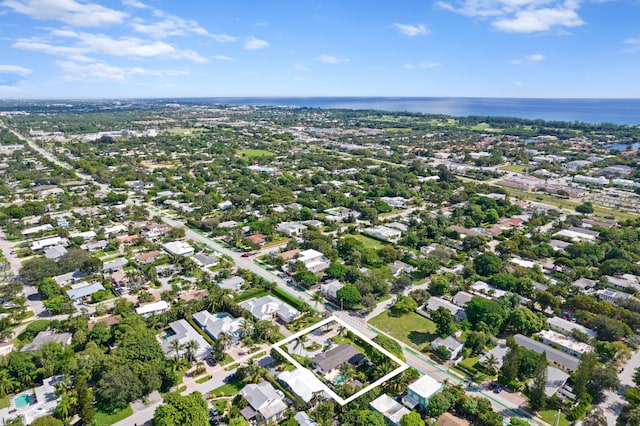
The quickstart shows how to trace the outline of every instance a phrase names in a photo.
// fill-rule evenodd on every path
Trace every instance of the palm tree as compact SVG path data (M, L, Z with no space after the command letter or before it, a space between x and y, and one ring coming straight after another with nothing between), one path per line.
M302 335L295 339L295 343L293 349L294 352L297 348L301 348L300 353L298 354L302 355L302 349L304 349L305 344L308 340L308 336L306 335Z
M499 361L495 355L493 354L489 354L484 361L484 364L487 369L495 373L497 367L499 363Z
M4 369L0 369L0 396L4 396L8 394L15 388L18 383L12 376L10 376L7 370L3 368Z
M179 359L181 350L183 349L183 345L176 339L177 340L173 340L170 344L170 350L174 352L176 361Z
M356 371L352 364L348 363L344 363L340 366L339 371L340 369L340 374L345 378L345 382L351 379L356 376Z
M222 346L223 350L226 350L231 343L232 343L232 339L230 335L227 333L223 332L218 336L217 340Z
M73 413L73 407L77 401L75 397L69 392L64 392L55 410L55 416L60 419L66 424L71 417Z
M241 336L245 337L249 336L253 333L254 329L254 326L252 321L245 318L243 322L239 331L240 331Z
M199 348L199 343L195 340L192 339L187 342L186 341L185 347L189 361L194 361L196 353Z
M319 292L315 292L311 297L311 299L314 303L316 308L318 307L318 303L323 301L324 299L323 295Z

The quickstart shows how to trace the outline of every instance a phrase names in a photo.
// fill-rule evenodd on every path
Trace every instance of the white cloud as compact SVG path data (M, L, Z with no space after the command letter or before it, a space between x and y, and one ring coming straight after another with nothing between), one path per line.
M430 32L425 24L418 24L416 25L410 24L394 23L393 26L405 35L410 37L429 34Z
M318 60L324 63L332 64L343 63L349 62L351 60L349 58L339 57L334 56L325 54L323 54L318 57Z
M640 50L640 38L631 38L624 41L627 46L628 44L628 48L624 51L632 53Z
M76 61L80 60L87 62L86 54L105 54L115 56L144 58L149 57L162 57L176 59L186 59L200 63L207 62L207 59L190 49L180 50L163 41L155 41L151 42L132 37L124 37L115 39L103 34L96 34L72 31L67 29L51 31L53 37L76 39L74 46L64 46L56 45L37 39L19 39L12 47L70 57Z
M224 34L212 34L202 27L195 20L186 20L159 10L154 10L153 15L162 19L153 23L145 23L145 21L139 18L135 19L131 26L134 31L148 35L152 37L161 39L173 36L184 36L188 34L195 34L210 37L220 43L236 41L235 37Z
M24 76L28 75L32 73L32 70L30 69L19 66L13 65L0 65L0 73L4 73L15 74L22 76Z
M255 37L251 36L246 39L244 44L244 48L248 50L256 50L268 47L270 45L267 41L259 39Z
M16 13L27 15L34 19L45 20L56 20L64 22L69 25L81 27L104 26L123 23L127 16L124 12L108 8L95 3L83 2L79 2L75 0L5 0L0 5L11 9Z
M296 76L295 78L294 76L294 81L303 81L307 80L305 78L300 76Z
M525 55L520 59L516 59L508 61L510 64L517 65L525 63L527 64L531 64L539 62L545 59L545 56L542 54L534 54L530 55Z
M16 86L4 85L0 85L0 93L9 93L16 92L20 91L20 88Z
M529 33L555 31L560 34L566 34L565 28L574 28L585 24L578 14L580 0L486 0L482 1L474 0L454 0L450 2L441 0L436 3L440 8L471 17L487 18L492 20L491 25L497 30L506 32Z
M416 64L412 64L410 63L404 65L404 68L409 69L421 68L425 69L429 69L436 68L441 66L441 63L436 62L432 61L424 61Z
M514 85L516 87L520 87L524 86L524 83L517 81L519 82L515 82Z
M70 81L83 80L95 80L124 81L135 76L177 76L190 74L185 70L150 70L139 67L118 67L99 62L90 64L80 64L69 61L57 61L56 63L65 73L65 79Z
M123 5L135 8L142 9L147 9L151 7L137 0L124 0L122 1Z
M223 55L215 55L213 58L220 61L226 61L228 62L235 61L235 58L230 57Z

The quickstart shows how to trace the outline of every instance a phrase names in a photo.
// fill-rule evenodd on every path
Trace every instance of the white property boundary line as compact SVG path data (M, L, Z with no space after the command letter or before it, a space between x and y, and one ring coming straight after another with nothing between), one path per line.
M407 364L368 338L338 317L331 316L276 343L272 347L297 368L304 369L311 372L317 378L315 373L298 363L294 358L280 347L287 344L301 336L309 333L331 322L336 322L347 329L377 350L400 366L399 367L346 399L339 396L322 381L318 378L326 393L334 399L339 405L344 405L352 401L409 368Z

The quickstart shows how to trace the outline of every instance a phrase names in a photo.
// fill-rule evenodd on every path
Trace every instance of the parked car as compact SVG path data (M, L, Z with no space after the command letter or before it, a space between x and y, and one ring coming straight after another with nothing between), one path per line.
M251 253L246 252L242 254L241 257L242 257L246 258L251 256Z
M207 364L207 365L212 366L212 367L218 364L215 358L213 357L209 357L205 360Z

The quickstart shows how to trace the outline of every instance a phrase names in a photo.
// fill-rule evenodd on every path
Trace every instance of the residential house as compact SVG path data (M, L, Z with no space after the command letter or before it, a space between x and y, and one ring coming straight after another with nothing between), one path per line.
M157 239L166 235L170 232L170 228L164 224L160 224L152 222L145 226L145 228L141 231L141 235L148 239L156 241Z
M144 317L148 317L155 314L159 314L168 311L170 308L169 304L163 300L159 301L142 305L136 308L136 313Z
M247 420L254 424L265 422L277 422L282 419L284 412L288 408L284 401L284 397L281 392L275 390L269 382L263 381L258 384L248 384L238 393L246 399L249 405L241 410L241 415Z
M419 406L424 408L428 406L428 402L433 396L442 391L444 387L443 384L428 375L424 375L414 382L410 384L402 401L409 407L412 408Z
M290 237L297 237L302 235L302 232L308 228L304 225L300 223L292 222L281 222L276 229L276 230Z
M201 311L193 315L193 319L198 325L204 331L215 340L218 340L221 334L224 333L230 336L234 344L237 343L242 336L242 331L246 320L242 317L236 318L227 313L218 313L214 315L205 310L206 311Z
M230 290L234 292L239 292L246 281L242 277L234 276L227 279L222 280L217 286L221 288Z
M99 240L101 241L87 243L84 247L85 247L85 249L91 252L96 251L102 250L106 248L108 244L109 243L105 240Z
M370 403L370 407L382 414L387 422L392 426L399 426L402 418L406 414L410 413L410 410L386 394L382 394Z
M336 300L337 298L337 292L344 286L336 278L331 280L324 283L320 285L320 292L329 298Z
M346 343L340 345L325 352L318 354L314 357L312 366L323 374L328 375L344 364L350 364L357 367L366 361L366 357L351 345Z
M52 237L39 240L33 241L30 248L34 251L38 251L43 250L49 247L62 245L63 246L68 246L68 241L58 236L55 237Z
M109 272L113 273L113 272L124 269L128 264L129 263L127 259L123 257L121 257L116 259L108 261L103 263L102 271Z
M454 296L452 300L453 303L458 306L464 308L466 305L474 296L473 294L463 291L458 291Z
M66 286L67 284L74 283L79 280L87 276L87 274L83 272L79 271L76 271L52 277L55 282L62 287Z
M592 243L596 241L600 233L585 228L571 227L570 228L559 231L552 235L555 237L560 236L570 239L573 242L585 242Z
M162 340L161 346L167 357L176 356L172 341L178 341L182 348L178 352L179 356L183 356L187 351L186 346L189 341L195 341L198 347L196 350L194 355L195 359L200 360L206 358L210 353L212 349L210 345L206 341L186 320L183 319L168 323L171 330L168 337L164 337Z
M246 241L247 240L252 244L260 247L264 245L265 244L267 240L267 236L264 234L259 233L257 234L251 235L246 237Z
M570 336L573 332L575 330L585 334L589 339L596 337L596 332L588 328L574 322L555 316L548 319L547 323L550 329L565 335Z
M290 264L291 266L299 261L303 263L305 268L309 271L315 273L320 272L326 269L330 266L331 261L327 258L320 252L313 249L309 249L307 250L301 251L298 255L297 259L290 260Z
M268 295L262 297L248 300L240 303L240 306L251 313L256 320L270 320L277 317L284 322L288 323L294 320L300 316L300 312L282 301L272 296Z
M298 426L318 426L316 421L309 417L307 413L303 411L299 411L294 415L294 419L298 422Z
M579 288L583 290L588 290L595 287L597 283L596 281L590 279L584 278L579 278L572 283L572 285Z
M85 241L88 241L93 239L97 237L97 236L96 232L92 231L85 231L83 232L78 232L70 234L71 239L72 238L81 238Z
M173 256L189 256L194 254L194 248L187 243L183 241L171 241L173 242L168 242L163 245L163 249Z
M604 276L605 282L609 285L618 289L635 291L640 290L640 286L638 282L638 277L634 275L630 274L623 274L619 276L610 276L608 275Z
M403 197L382 197L379 199L390 206L390 207L398 209L406 209L407 207L407 199Z
M135 256L135 259L138 264L144 265L153 263L161 258L163 254L162 252L158 250L148 252L139 254Z
M103 233L105 236L107 238L123 233L127 232L127 227L122 224L118 224L111 227L109 227L105 228Z
M48 259L54 259L52 260L58 259L65 255L67 252L66 248L62 245L58 245L56 246L50 247L44 250L44 257Z
M527 349L532 350L540 354L545 353L547 358L551 363L556 365L565 370L574 371L579 366L579 359L573 356L544 344L545 343L537 341L520 334L515 334L514 338L517 344Z
M462 321L466 319L466 315L465 311L461 307L457 306L450 302L446 300L442 299L438 297L430 297L422 309L427 313L426 317L431 312L436 310L440 307L444 307L446 309L450 311L456 321ZM418 313L420 313L420 309Z
M610 289L603 289L596 293L601 300L609 302L613 304L617 304L621 301L633 296L631 294L617 291Z
M564 387L570 376L569 374L562 370L553 366L549 365L547 368L547 378L545 386L545 394L547 398L551 398L555 394Z
M31 391L26 391L14 396L10 401L9 407L0 409L0 423L7 424L10 419L21 417L23 421L19 423L26 424L31 424L38 418L48 415L52 415L58 405L61 396L58 395L56 384L62 381L63 377L61 374L44 379L41 386L36 387ZM15 405L16 400L23 398L26 395L29 399L29 403L19 407Z
M431 346L433 350L436 350L438 347L443 346L451 353L451 359L457 359L461 353L464 347L464 343L459 341L453 336L449 336L445 338L437 338L431 342Z
M414 273L417 269L417 268L413 266L399 260L396 260L390 268L391 270L392 275L396 277L400 276L402 273L409 274Z
M71 289L67 290L66 292L70 299L74 301L78 301L90 296L98 291L105 289L101 283L97 282L84 282L80 283L71 285Z
M42 225L21 230L21 234L25 237L29 237L36 234L53 230L55 228L50 224L44 224Z
M310 371L305 368L298 368L291 371L284 371L277 376L277 379L284 384L295 394L308 404L316 394L322 393L323 399L327 398L324 392L325 387L322 382Z
M72 334L67 332L59 333L55 333L54 331L50 331L42 331L38 333L31 343L29 343L22 347L21 352L34 352L38 350L47 344L52 342L56 342L62 345L67 345L71 344L72 340Z
M571 337L559 333L552 330L543 330L538 334L542 342L553 347L558 347L561 351L578 358L582 356L585 353L591 352L593 349L589 344L581 342Z
M205 267L214 266L218 264L219 262L218 257L212 254L200 253L196 254L192 258L197 265L201 267Z
M364 234L371 236L378 239L390 242L395 243L401 238L402 234L400 230L380 225L366 228L363 231Z

